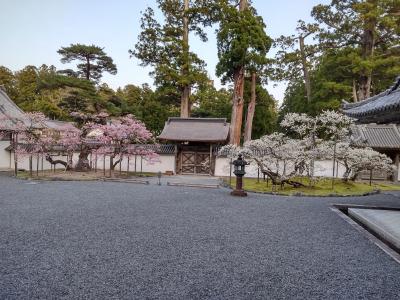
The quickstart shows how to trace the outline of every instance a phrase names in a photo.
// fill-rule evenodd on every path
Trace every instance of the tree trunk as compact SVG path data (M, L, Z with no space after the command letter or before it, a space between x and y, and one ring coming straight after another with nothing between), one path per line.
M356 81L353 79L352 91L353 101L354 102L358 102L357 89L356 85Z
M256 73L252 71L251 78L251 99L248 106L246 122L244 137L244 142L250 141L252 138L252 126L255 112L256 102Z
M244 65L237 68L234 73L233 78L234 76L234 86L232 106L232 110L230 132L230 144L240 145L241 135L243 108L244 100L243 102L244 80L245 67ZM247 0L240 0L239 5L239 11L243 11L248 8L248 4Z
M90 61L89 57L86 57L86 73L85 71L86 79L89 80L90 80Z
M368 3L372 5L371 11L365 19L361 48L362 52L362 59L365 61L369 60L373 57L374 53L375 40L375 36L374 32L376 27L376 18L372 12L372 11L376 10L377 2L376 0L367 0ZM371 93L372 71L368 69L362 69L359 80L358 96L358 100L363 100L369 98Z
M75 168L76 171L88 171L91 169L90 166L89 159L88 157L90 153L89 149L85 147L82 147L81 151L80 151L78 160L77 164Z
M299 43L301 59L302 63L303 75L305 87L306 95L308 104L311 103L311 87L309 71L307 63L306 55L305 51L304 36L300 35L299 38Z
M54 171L57 164L59 164L63 165L67 171L72 169L72 166L67 162L60 160L53 160L53 159L48 153L46 156L46 161L47 161L52 165L54 166Z
M242 119L244 102L243 98L244 84L244 67L240 67L235 71L234 76L234 86L233 97L231 122L230 129L230 144L240 145L241 135Z
M187 14L188 9L189 11L189 0L184 0L184 5L183 28L182 45L183 57L182 75L184 78L186 81L189 74L189 20ZM181 101L181 112L180 114L181 118L188 118L190 115L190 94L191 88L189 83L185 83L182 88Z

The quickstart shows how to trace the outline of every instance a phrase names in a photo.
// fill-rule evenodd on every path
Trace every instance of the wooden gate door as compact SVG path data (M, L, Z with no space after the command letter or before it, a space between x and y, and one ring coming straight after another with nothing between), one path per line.
M181 155L181 173L184 174L194 174L195 172L196 152L182 152Z
M196 174L200 174L209 175L210 173L210 154L208 153L201 153L197 152L196 155L196 171L195 169Z
M200 174L209 175L210 173L210 155L209 153L205 153L192 151L182 151L181 156L181 173L184 174Z

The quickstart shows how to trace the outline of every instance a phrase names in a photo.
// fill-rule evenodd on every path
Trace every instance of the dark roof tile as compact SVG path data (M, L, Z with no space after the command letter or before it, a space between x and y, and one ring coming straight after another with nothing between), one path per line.
M224 142L228 139L229 131L229 125L224 118L169 118L162 132L158 138L161 140L174 141L212 142Z

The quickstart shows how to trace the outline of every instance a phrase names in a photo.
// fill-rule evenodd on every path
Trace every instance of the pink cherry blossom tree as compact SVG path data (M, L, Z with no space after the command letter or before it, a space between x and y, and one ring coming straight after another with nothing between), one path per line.
M156 160L158 156L153 150L143 146L143 144L154 143L154 138L150 131L145 126L143 123L137 120L132 115L129 115L112 120L109 124L89 124L86 129L91 132L88 135L88 141L91 139L100 145L96 150L96 153L102 155L108 155L110 158L110 169L111 173L119 163L121 163L124 158L135 155L139 155L150 161Z

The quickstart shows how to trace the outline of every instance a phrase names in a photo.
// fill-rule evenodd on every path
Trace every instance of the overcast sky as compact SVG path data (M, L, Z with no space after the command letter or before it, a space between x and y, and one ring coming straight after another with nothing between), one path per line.
M105 52L112 57L118 68L117 76L106 74L102 80L114 88L128 84L153 83L153 79L148 76L149 69L145 69L139 66L137 60L129 58L128 49L132 49L136 41L140 28L139 24L141 12L148 6L155 7L155 0L17 0L0 0L0 64L14 71L18 70L27 65L53 64L59 69L67 67L60 63L57 51L60 47L73 43L94 44L105 48ZM267 26L267 32L272 38L293 33L298 19L311 20L310 13L312 7L319 3L327 3L329 0L253 0L254 5L262 17ZM217 62L217 52L214 31L209 29L209 41L205 44L194 38L190 41L192 51L196 52L206 62L209 75L215 82L216 86L221 86L215 75L215 66ZM285 83L279 83L276 88L271 82L267 87L268 91L279 101L284 97ZM268 56L273 56L273 49Z

